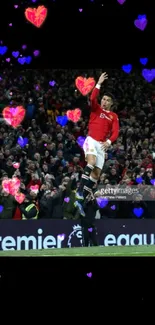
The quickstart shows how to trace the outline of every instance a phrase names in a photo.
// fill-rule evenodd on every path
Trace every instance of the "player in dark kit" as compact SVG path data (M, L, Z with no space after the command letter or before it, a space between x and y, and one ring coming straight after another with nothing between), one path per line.
M99 94L101 85L108 77L107 73L103 73L100 77L95 87L92 92L90 99L91 107L91 111L88 128L88 135L84 143L83 147L87 164L82 175L81 179L80 186L76 195L77 200L74 205L79 209L81 215L85 216L82 201L83 203L86 197L87 197L88 193L92 191L93 186L98 182L104 164L105 158L105 153L112 143L118 138L119 132L119 122L117 114L111 111L111 108L113 104L113 96L109 93L105 93L101 101L101 104L98 103L97 98Z

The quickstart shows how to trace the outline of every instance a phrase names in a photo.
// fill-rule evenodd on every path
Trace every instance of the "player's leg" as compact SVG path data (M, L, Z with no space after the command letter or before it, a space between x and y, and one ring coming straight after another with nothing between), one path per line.
M95 226L93 224L92 231L90 234L90 241L91 241L93 246L98 246L97 235L97 230Z
M90 175L94 168L96 164L96 158L97 154L95 146L95 141L91 137L87 137L84 144L83 148L85 153L85 158L87 162L87 164L82 175L79 188L76 196L78 200L82 200L84 199L83 194L84 187L87 186L88 180L89 182Z
M88 154L86 157L87 161L87 164L85 168L80 181L80 185L77 192L76 193L76 200L74 204L75 206L79 211L80 215L81 215L84 217L85 215L83 203L88 194L91 192L91 187L89 188L90 175L94 168L95 168L96 160L96 156L92 155L93 154ZM93 184L94 186L94 183Z
M97 184L97 183L99 179L104 165L105 159L105 153L104 151L100 149L100 145L98 144L97 148L97 152L96 163L95 167L92 171L90 175L89 182L88 180L87 186L89 189L93 189L94 185Z

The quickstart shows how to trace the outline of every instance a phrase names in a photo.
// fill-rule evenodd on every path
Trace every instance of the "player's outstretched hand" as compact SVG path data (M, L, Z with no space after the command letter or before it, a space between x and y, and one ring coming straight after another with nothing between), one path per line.
M99 82L97 83L101 85L107 78L108 80L108 76L106 72L102 73L98 81Z

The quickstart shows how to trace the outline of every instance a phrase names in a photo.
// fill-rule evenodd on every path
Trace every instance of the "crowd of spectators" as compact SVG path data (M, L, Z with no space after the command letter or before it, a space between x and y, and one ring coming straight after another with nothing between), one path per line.
M79 71L75 70L33 70L13 71L9 70L0 71L0 110L1 114L0 125L0 173L1 183L7 177L12 178L13 174L21 180L20 190L25 194L25 201L20 205L12 195L5 192L1 185L0 192L0 205L4 207L0 214L0 219L21 219L27 204L32 201L39 211L38 218L43 219L75 219L80 218L74 207L75 195L75 190L78 186L85 163L83 151L77 142L79 136L86 137L90 109L89 96L82 96L75 86L75 80L77 76L94 77L96 81L102 71L96 70ZM146 82L139 72L127 74L120 70L113 70L109 71L105 69L109 76L109 80L105 83L105 87L113 93L116 99L114 109L119 116L120 124L120 132L118 140L110 148L106 154L106 160L98 187L120 184L142 188L151 188L150 195L155 199L155 188L151 180L155 179L155 86ZM141 218L155 218L155 205L154 200L145 200L145 195L137 194L128 202L115 202L115 209L111 209L110 202L103 208L98 208L95 218L137 218L133 212L133 207L143 207ZM9 105L13 107L21 105L26 109L26 116L23 122L15 129L8 125L3 119L2 110ZM81 108L82 116L76 124L69 122L64 127L56 122L56 116L65 115L67 109ZM23 148L18 143L18 137L28 138L28 142ZM18 170L13 167L14 162L20 163ZM37 193L31 187L37 184L39 188ZM140 183L136 182L136 178L142 178Z

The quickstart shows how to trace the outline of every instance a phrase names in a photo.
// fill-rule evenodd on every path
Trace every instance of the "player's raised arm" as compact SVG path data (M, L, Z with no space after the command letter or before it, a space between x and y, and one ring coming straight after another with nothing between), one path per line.
M100 77L96 85L91 94L90 98L90 102L92 110L97 110L97 109L99 105L97 99L97 98L99 94L100 89L103 82L107 79L108 79L108 75L105 73L103 73Z

